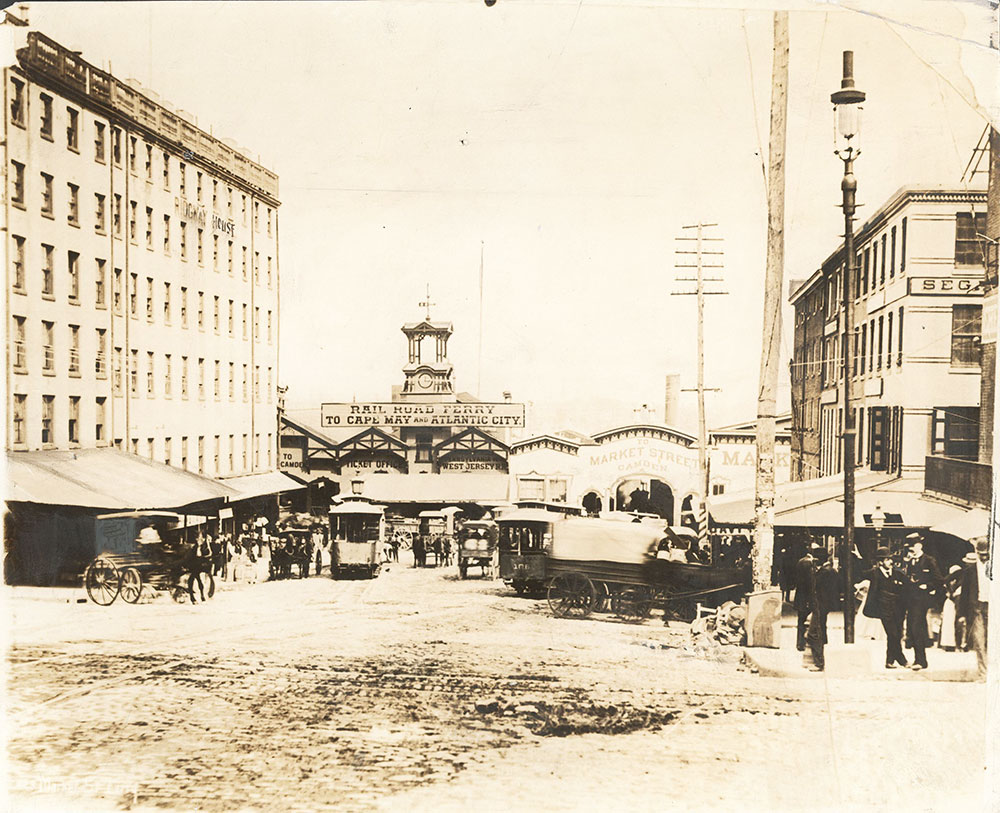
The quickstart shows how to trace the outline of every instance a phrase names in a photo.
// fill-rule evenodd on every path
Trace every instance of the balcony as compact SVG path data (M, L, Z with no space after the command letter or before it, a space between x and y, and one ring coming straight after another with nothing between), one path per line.
M927 456L925 460L925 491L964 503L987 507L991 504L992 482L992 466L979 462L939 456Z

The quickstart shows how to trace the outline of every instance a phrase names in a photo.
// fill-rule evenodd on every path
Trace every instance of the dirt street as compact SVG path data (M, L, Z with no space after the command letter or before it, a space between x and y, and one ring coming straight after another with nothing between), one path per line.
M134 607L118 602L108 608L22 593L8 595L10 626L8 704L11 805L14 810L517 810L980 810L983 776L985 688L982 684L767 679L741 668L738 648L693 649L685 625L625 624L603 614L584 621L553 618L544 601L518 598L500 582L458 579L456 571L392 566L374 581L337 582L324 577L222 589L207 605L176 605L164 596Z

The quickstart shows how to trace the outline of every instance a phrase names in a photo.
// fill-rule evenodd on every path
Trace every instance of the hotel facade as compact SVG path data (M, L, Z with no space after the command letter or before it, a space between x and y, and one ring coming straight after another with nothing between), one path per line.
M277 400L279 315L278 178L229 142L200 130L192 116L171 106L133 80L121 81L39 33L4 25L4 35L15 38L16 62L4 68L4 128L7 363L7 452L109 447L213 478L273 471L277 466Z

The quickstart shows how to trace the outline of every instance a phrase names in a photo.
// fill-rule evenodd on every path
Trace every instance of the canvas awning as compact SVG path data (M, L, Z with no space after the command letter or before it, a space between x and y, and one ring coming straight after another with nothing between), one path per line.
M899 515L899 527L936 529L940 525L951 522L967 522L968 509L926 496L922 491L922 481L888 476L880 472L857 472L855 492L855 528L870 524L870 517L877 505L885 514ZM844 523L843 480L842 474L806 481L791 482L778 486L775 504L775 527L822 528L842 528ZM752 491L724 500L710 501L709 510L712 520L721 525L750 525L754 519L754 504Z
M369 477L365 482L364 497L383 503L438 503L442 504L475 503L494 504L498 501L507 501L508 479L507 474L484 474L445 473L408 475L398 474L380 474Z
M935 525L931 526L930 530L941 533L948 534L966 540L971 540L988 535L990 518L989 512L981 508L974 508L961 515Z
M7 453L5 501L119 510L178 509L191 504L237 497L238 492L215 480L111 448L70 450L54 450Z
M281 471L235 477L229 478L221 481L238 494L230 499L235 501L267 495L284 493L304 488L305 486Z

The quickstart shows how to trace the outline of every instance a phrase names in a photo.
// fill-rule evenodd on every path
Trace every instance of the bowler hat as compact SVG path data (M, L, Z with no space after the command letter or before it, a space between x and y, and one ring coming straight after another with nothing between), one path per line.
M923 535L918 532L914 532L909 534L905 537L909 544L912 544L916 542L923 542Z
M891 552L889 548L883 547L879 547L876 552L876 558L880 560L891 557Z
M985 553L989 552L989 542L987 537L981 537L976 540L975 545L977 553Z

